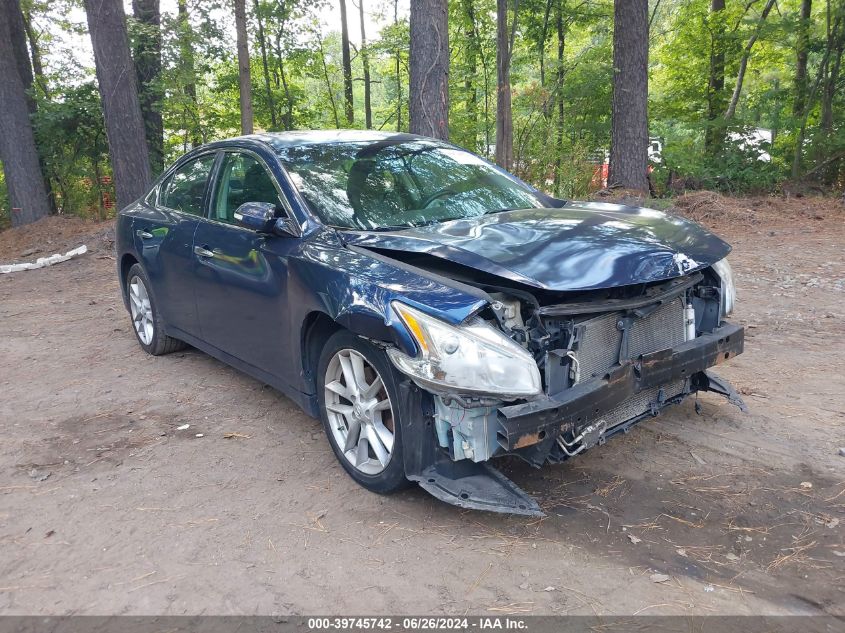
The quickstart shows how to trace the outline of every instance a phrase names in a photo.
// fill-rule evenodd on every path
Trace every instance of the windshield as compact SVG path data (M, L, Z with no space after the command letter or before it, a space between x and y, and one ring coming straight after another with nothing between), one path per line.
M428 140L379 140L381 141L317 144L285 148L279 151L279 157L302 196L325 224L343 228L371 230L411 227L512 209L537 208L544 206L538 195L521 183L469 152Z

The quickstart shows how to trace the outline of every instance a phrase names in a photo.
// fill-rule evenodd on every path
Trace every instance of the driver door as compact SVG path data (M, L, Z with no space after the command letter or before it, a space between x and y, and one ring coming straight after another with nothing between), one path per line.
M201 220L194 237L195 277L195 294L202 339L222 351L246 363L276 376L283 376L287 351L286 338L288 318L286 303L287 254L297 245L298 239L261 234L235 224L234 211L244 202L273 202L283 209L281 194L264 161L250 151L226 151L222 157L211 191L209 218Z

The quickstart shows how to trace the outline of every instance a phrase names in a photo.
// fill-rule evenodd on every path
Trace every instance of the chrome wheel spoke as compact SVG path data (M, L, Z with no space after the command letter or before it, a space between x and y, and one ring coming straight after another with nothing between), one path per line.
M391 408L390 400L386 399L378 402L373 408L373 412L390 410Z
M353 449L359 441L361 433L361 425L359 421L354 420L350 423L343 450L346 453Z
M333 412L337 413L345 417L352 415L353 408L351 405L347 405L334 403L326 403L326 409Z
M355 464L353 465L360 467L366 464L369 460L368 438L362 433L358 441L357 448L355 455Z
M348 394L348 389L338 380L336 380L326 384L326 389L331 392L336 394L341 397L347 398Z
M350 362L354 376L354 380L360 396L361 392L365 389L367 384L365 374L364 361L363 357L354 352L350 354Z
M394 435L380 420L376 420L373 425L374 432L373 434L381 445L383 445L388 452L392 452L394 440Z
M347 390L350 395L357 394L359 390L355 377L350 358L347 356L340 356L339 361L342 369L342 373L345 381Z
M363 399L370 399L374 397L379 391L383 387L383 383L381 377L377 374L373 381L370 385L366 387L362 395Z
M390 458L389 451L383 443L377 431L372 426L368 428L367 435L370 445L378 460L382 466L386 466Z

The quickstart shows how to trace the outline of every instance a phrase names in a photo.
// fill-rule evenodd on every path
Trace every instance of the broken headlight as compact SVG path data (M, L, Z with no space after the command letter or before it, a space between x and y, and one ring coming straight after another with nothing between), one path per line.
M726 258L713 264L712 269L717 274L720 279L721 311L723 317L730 315L734 309L736 298L736 291L734 277L732 269Z
M475 319L465 324L454 326L398 302L392 302L392 306L415 341L419 350L417 357L411 357L396 348L388 349L389 356L396 367L420 385L432 391L476 395L491 395L501 399L512 399L537 395L542 389L540 373L534 358L524 349L505 335L480 319Z

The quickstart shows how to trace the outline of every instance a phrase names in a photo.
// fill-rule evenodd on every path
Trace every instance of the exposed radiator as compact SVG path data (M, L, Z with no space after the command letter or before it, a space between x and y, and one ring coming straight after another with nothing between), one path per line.
M623 334L617 327L617 322L624 315L620 312L613 312L580 322L577 327L583 328L579 345L574 355L578 362L579 374L578 382L582 382L591 378L603 376L611 367L617 363ZM646 317L635 321L629 332L628 349L627 358L636 358L640 355L675 347L685 341L684 326L683 301L679 298L662 306Z
M583 321L577 325L583 328L579 345L575 353L579 370L576 383L605 375L611 367L617 363L623 334L616 326L623 313L614 312ZM646 317L635 321L629 332L627 358L635 359L640 355L675 347L685 341L683 301L679 298L662 306ZM657 401L661 387L647 388L609 411L598 415L587 422L605 421L608 429L649 411L651 403ZM664 399L672 399L683 392L685 383L683 379L662 386Z

